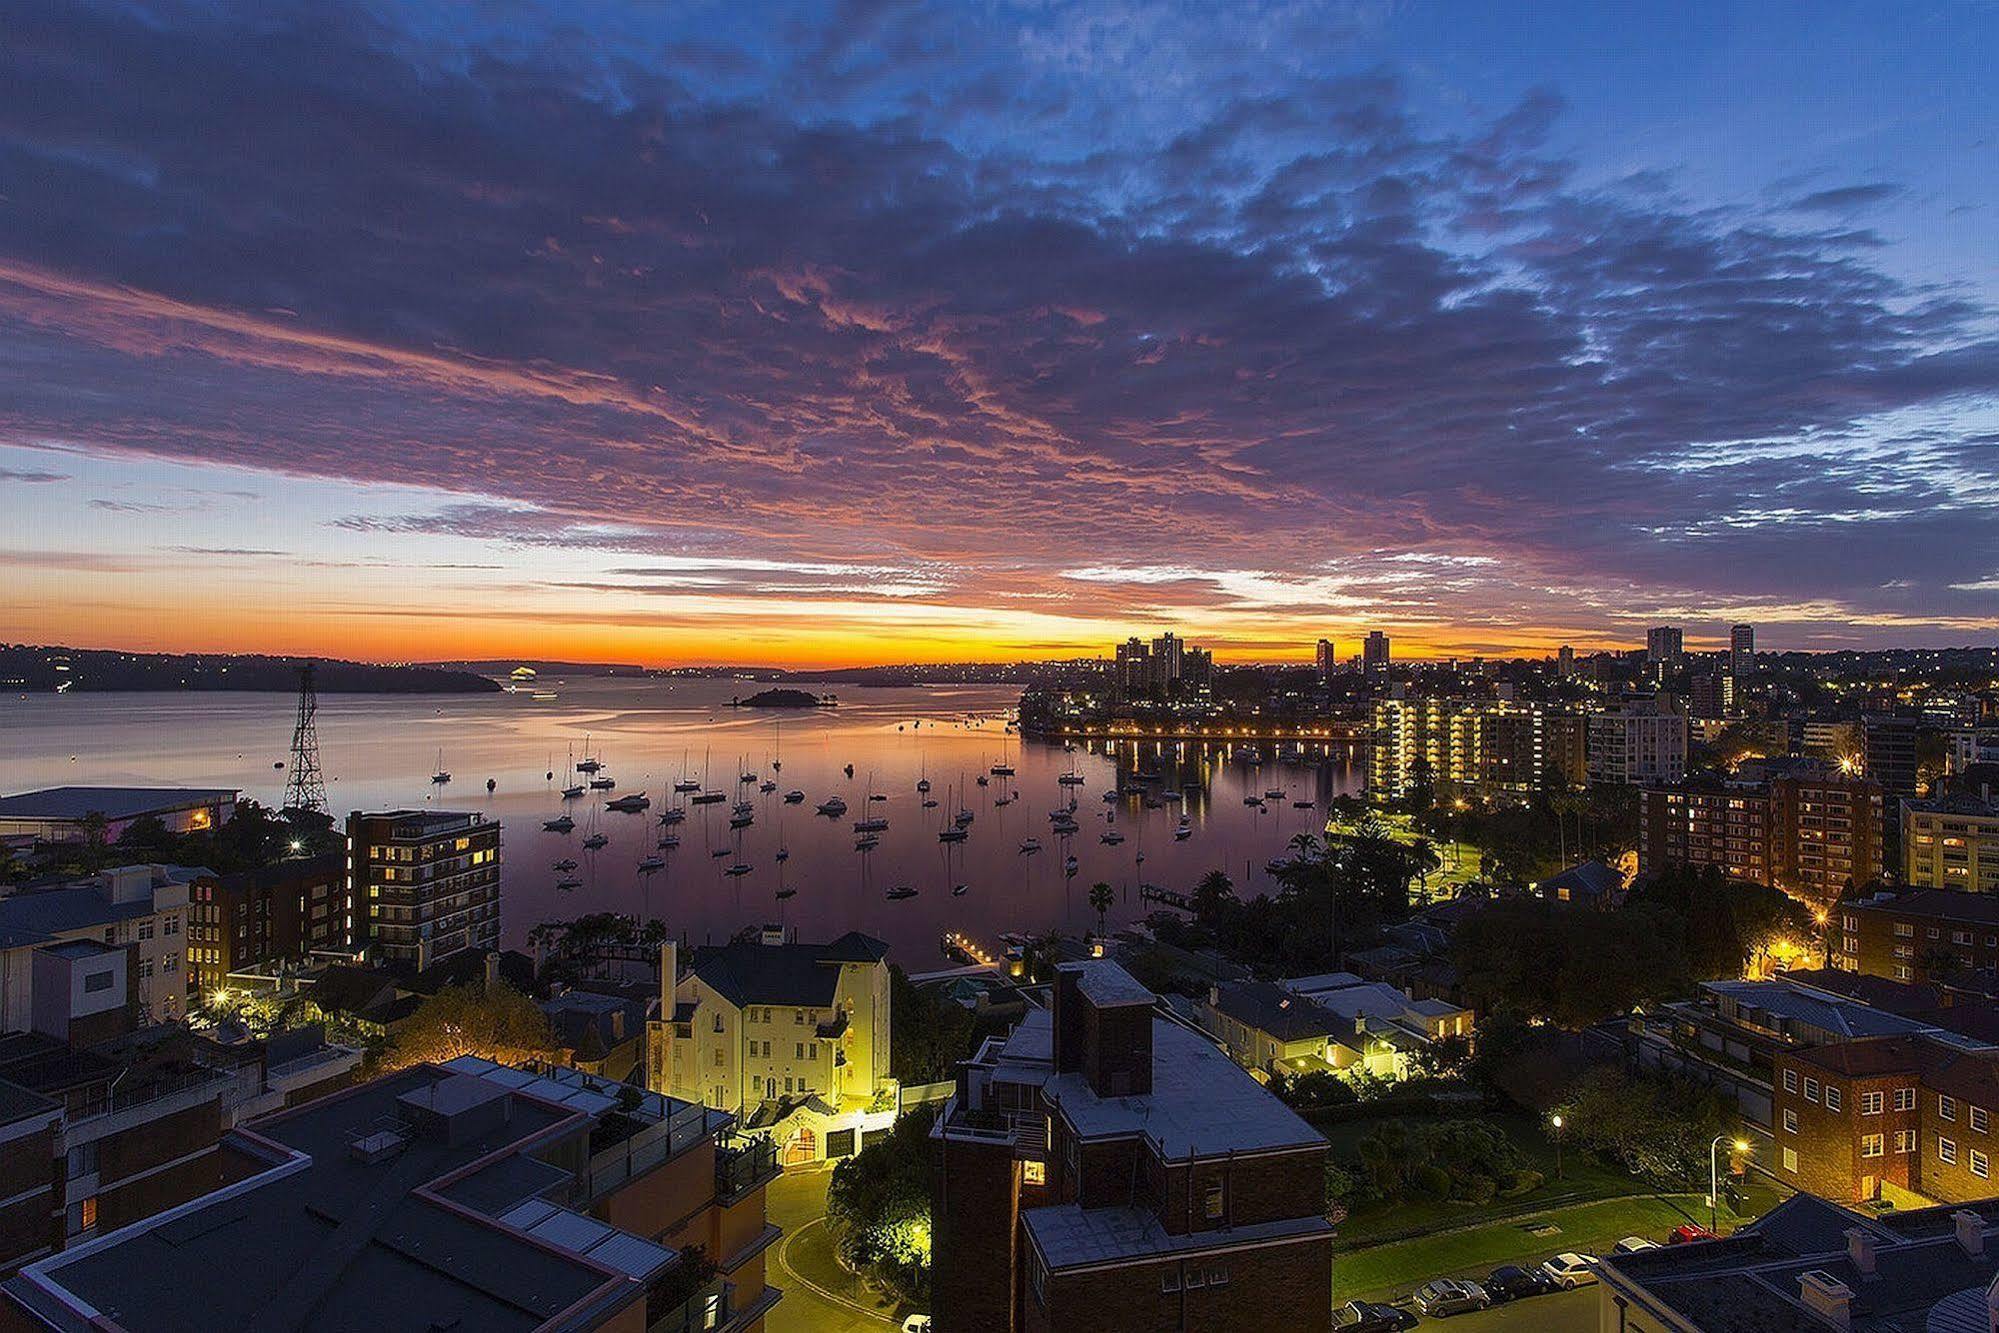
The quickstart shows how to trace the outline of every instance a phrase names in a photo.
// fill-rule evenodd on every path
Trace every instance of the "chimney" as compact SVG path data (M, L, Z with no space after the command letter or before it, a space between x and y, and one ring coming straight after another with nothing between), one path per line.
M1219 1007L1219 986L1212 983L1208 989L1208 1003L1211 1008Z
M676 1001L677 981L677 942L669 938L661 944L660 967L660 992L663 1018L671 1021Z
M1824 1270L1809 1270L1799 1275L1799 1300L1808 1310L1838 1330L1851 1329L1851 1307L1854 1296L1852 1289ZM1847 1232L1850 1244L1855 1231Z
M1856 1271L1865 1277L1873 1277L1876 1272L1876 1241L1872 1234L1860 1228L1849 1228L1844 1233L1847 1244L1847 1256Z
M1979 1214L1968 1209L1961 1209L1952 1213L1951 1218L1954 1227L1955 1239L1966 1256L1975 1259L1984 1254L1984 1219Z
M484 956L484 984L488 993L496 991L501 984L500 955L497 950L489 950Z

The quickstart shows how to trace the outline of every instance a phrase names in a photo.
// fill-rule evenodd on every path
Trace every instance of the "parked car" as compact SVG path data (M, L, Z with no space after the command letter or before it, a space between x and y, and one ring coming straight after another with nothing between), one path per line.
M1668 1244L1682 1244L1708 1240L1719 1239L1718 1233L1692 1222L1676 1227L1668 1236Z
M1640 1236L1628 1236L1619 1240L1614 1247L1614 1253L1624 1255L1662 1248L1658 1243Z
M915 1314L907 1317L902 1323L902 1333L930 1333L932 1326L932 1317L928 1314Z
M1494 1302L1505 1301L1547 1293L1554 1289L1550 1279L1542 1272L1515 1265L1506 1265L1495 1269L1481 1284Z
M1436 1279L1418 1288L1414 1295L1415 1303L1422 1314L1433 1318L1486 1309L1492 1304L1492 1299L1478 1282L1464 1279Z
M1390 1305L1352 1300L1334 1310L1334 1328L1340 1333L1396 1333L1416 1327L1419 1321L1415 1313Z
M1541 1270L1555 1286L1563 1290L1569 1290L1596 1283L1598 1279L1595 1269L1597 1260L1592 1256L1571 1252L1563 1252L1543 1262Z

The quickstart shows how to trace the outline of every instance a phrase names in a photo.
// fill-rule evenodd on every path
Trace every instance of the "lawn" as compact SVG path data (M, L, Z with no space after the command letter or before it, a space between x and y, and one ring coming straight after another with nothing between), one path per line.
M1533 1263L1565 1249L1600 1254L1627 1234L1662 1240L1674 1227L1689 1221L1707 1222L1702 1195L1669 1195L1606 1199L1567 1206L1521 1218L1338 1254L1335 1260L1333 1285L1336 1302L1354 1298L1381 1300L1402 1296L1423 1281L1442 1276L1478 1276L1503 1263ZM1558 1227L1556 1234L1537 1234L1532 1228ZM1739 1220L1723 1211L1724 1229Z
M1340 1249L1351 1249L1379 1239L1474 1223L1486 1216L1513 1215L1546 1207L1645 1193L1645 1185L1615 1168L1600 1163L1587 1154L1571 1150L1563 1154L1561 1177L1557 1178L1553 1143L1533 1118L1516 1113L1489 1117L1489 1122L1498 1124L1546 1180L1539 1188L1516 1199L1502 1199L1483 1206L1443 1201L1411 1201L1355 1212L1339 1225ZM1324 1128L1337 1161L1352 1160L1356 1144L1379 1122L1352 1122Z

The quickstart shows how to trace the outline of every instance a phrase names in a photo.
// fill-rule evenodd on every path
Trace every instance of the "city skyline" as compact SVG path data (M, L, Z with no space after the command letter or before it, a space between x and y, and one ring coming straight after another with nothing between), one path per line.
M793 666L1073 657L1168 628L1230 660L1309 660L1320 637L1349 657L1379 628L1399 660L1641 648L1652 626L1685 626L1689 650L1721 651L1743 621L1765 651L1988 643L1999 612L1999 273L1989 249L1999 92L1982 71L1999 13L1966 5L1850 6L1812 17L1704 6L1651 17L1566 3L1524 14L1358 2L1278 4L1224 20L1184 5L674 7L50 7L15 17L0 59L0 389L0 641L403 660L507 657Z

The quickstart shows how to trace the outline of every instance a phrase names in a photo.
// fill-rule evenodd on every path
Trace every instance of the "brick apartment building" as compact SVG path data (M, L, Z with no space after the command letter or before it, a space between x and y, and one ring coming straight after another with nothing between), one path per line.
M1203 1038L1155 1012L1155 997L1114 963L1094 959L1059 967L1052 1011L1033 1010L1006 1038L992 1038L960 1070L957 1089L931 1131L938 1157L933 1197L933 1308L937 1332L1244 1328L1279 1316L1287 1329L1328 1329L1332 1229L1323 1214L1324 1139Z
M500 930L500 823L472 813L404 810L377 814L353 813L348 820L349 892L355 905L356 941L370 944L385 964L417 973L466 949L497 949Z
M633 1094L568 1069L511 1069L466 1056L445 1066L414 1066L260 1120L226 1139L231 1178L206 1195L81 1250L30 1263L0 1288L0 1330L72 1333L118 1328L154 1333L199 1333L218 1328L320 1329L417 1328L470 1332L754 1333L781 1294L764 1281L765 1253L780 1233L764 1217L763 1190L776 1171L772 1152L727 1144L733 1117L655 1094ZM696 1245L720 1270L709 1274L688 1256Z
M1717 866L1731 877L1776 887L1816 901L1831 902L1850 886L1879 879L1885 866L1881 839L1882 797L1879 786L1868 779L1812 770L1751 781L1708 781L1647 788L1641 792L1640 868L1648 872L1668 865Z
M1834 967L1903 982L1945 981L1950 973L1961 970L1992 971L1999 968L1999 896L1936 889L1923 889L1897 894L1884 893L1840 905L1828 931L1829 960Z
M1779 1159L1774 1165L1783 1182L1844 1204L1886 1198L1904 1207L1917 1200L1951 1204L1994 1197L1993 1170L1999 1147L1992 1118L1999 1113L1999 1054L1946 1033L1837 1043L1782 1054L1777 1058L1773 1131Z
M314 950L351 950L355 941L353 900L347 888L346 859L336 852L320 856L283 861L264 868L195 880L189 887L187 938L189 982L204 994L227 985L231 973L304 962Z

